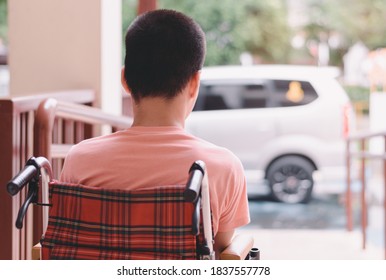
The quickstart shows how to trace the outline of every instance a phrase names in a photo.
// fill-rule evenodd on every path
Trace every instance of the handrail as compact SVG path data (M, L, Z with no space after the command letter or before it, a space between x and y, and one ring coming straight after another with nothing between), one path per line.
M62 100L67 102L78 103L82 104L91 103L95 101L95 91L88 89L82 90L61 91L57 92L49 92L42 94L27 96L23 96L15 97L11 99L7 98L0 98L0 101L8 101L13 103L15 108L15 112L21 113L37 109L40 103L44 100L48 98L53 98L58 100Z
M61 101L57 101L57 109L56 113L57 117L69 119L76 121L79 121L91 124L107 124L113 127L121 129L129 127L132 123L132 119L128 117L118 116L106 113L101 110L97 108L76 104Z
M122 116L118 116L106 113L100 109L87 106L60 101L50 98L42 101L38 108L35 119L35 142L35 153L46 158L51 161L52 158L64 158L73 143L53 143L52 136L54 121L56 118L60 118L77 122L91 124L108 125L114 129L124 129L132 125L132 118Z
M360 179L362 187L361 190L361 220L362 242L362 248L366 249L366 239L367 217L366 187L366 178L365 174L366 166L366 159L379 159L383 160L383 167L384 189L385 190L383 204L384 202L384 257L386 260L386 131L379 131L375 132L371 131L362 131L362 132L351 135L346 139L346 166L347 172L346 206L347 228L351 232L353 227L352 216L351 185L351 171L350 173L352 157L359 158L361 163L360 166ZM385 141L385 145L383 153L371 153L366 150L366 141L376 137L383 137ZM358 140L360 144L360 152L351 152L351 143Z
M347 139L347 140L352 141L365 139L369 139L369 138L385 136L386 135L386 131L376 131L376 132L369 130L364 130L351 134Z

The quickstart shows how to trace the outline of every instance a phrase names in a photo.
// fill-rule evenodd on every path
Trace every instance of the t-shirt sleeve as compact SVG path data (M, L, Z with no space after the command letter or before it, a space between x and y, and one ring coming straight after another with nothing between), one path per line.
M231 167L227 181L225 199L223 207L223 212L220 217L219 221L218 230L220 232L224 232L232 230L245 225L250 222L250 218L247 193L246 181L242 165L240 161L236 159Z

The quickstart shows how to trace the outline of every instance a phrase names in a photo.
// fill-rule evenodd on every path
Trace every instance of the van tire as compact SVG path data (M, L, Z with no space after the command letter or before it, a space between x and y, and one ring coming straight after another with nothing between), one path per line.
M287 203L306 203L310 201L314 183L312 175L315 169L312 163L308 160L299 156L284 156L274 161L269 167L267 171L267 178L271 192L272 198L277 201Z

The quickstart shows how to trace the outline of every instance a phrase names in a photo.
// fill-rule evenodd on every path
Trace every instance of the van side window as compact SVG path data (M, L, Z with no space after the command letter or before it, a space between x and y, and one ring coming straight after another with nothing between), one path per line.
M276 80L266 79L251 82L241 83L230 83L232 82L221 83L201 84L199 95L194 110L197 111L218 110L239 109L262 108L270 108L296 106L307 104L315 100L318 96L314 88L309 82L293 80Z
M242 108L264 108L268 106L269 91L268 90L265 85L259 84L255 84L251 85L247 85L245 86L245 90L243 92L240 96L242 101Z
M318 96L315 90L312 85L308 82L293 80L273 80L273 92L271 98L273 107L283 107L303 105L307 104L315 100Z
M231 109L254 108L265 108L267 105L267 100L268 92L263 85L255 84L248 84L244 85L238 84L227 84L203 85L201 84L199 95L194 109L195 111L206 110L224 110Z

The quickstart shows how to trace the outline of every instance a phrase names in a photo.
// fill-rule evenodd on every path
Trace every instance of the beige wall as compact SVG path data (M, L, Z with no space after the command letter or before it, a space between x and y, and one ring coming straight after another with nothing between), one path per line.
M9 30L9 57L10 79L10 97L62 90L90 88L95 90L98 95L96 105L120 112L120 95L120 87L121 41L121 0L36 0L32 1L24 0L20 1L10 0L8 4ZM113 108L106 103L107 95Z

